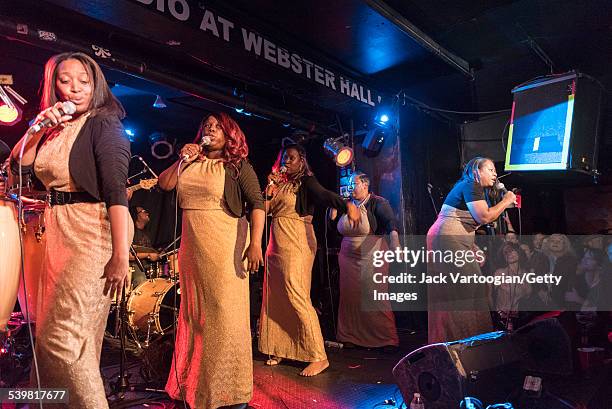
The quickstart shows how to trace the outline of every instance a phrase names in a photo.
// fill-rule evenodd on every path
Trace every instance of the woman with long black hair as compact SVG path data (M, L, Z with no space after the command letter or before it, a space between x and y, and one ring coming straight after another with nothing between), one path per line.
M269 178L272 182L266 190L266 208L272 219L270 238L266 254L267 260L263 299L260 320L259 350L263 353L269 355L268 365L275 365L285 358L310 363L299 375L306 376L314 376L329 367L318 317L310 298L311 274L317 246L317 242L312 224L312 218L316 206L336 208L346 213L352 223L359 224L360 213L354 204L345 201L338 195L322 187L317 181L309 167L304 148L296 144L289 144L282 148L273 167Z

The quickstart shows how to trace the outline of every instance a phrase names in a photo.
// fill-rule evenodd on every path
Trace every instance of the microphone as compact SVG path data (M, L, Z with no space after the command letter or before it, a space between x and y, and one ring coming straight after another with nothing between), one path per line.
M199 144L199 145L201 149L200 150L205 146L206 146L210 145L211 141L210 137L208 135L204 135L201 140ZM190 156L191 155L185 154L180 158L184 161L188 160Z
M281 175L286 173L287 171L287 170L286 166L283 165L279 167L277 174L279 174ZM268 187L276 183L272 180L270 180L268 184Z
M494 186L494 189L501 192L502 194L506 194L508 191L504 184L505 183L500 182L496 182Z
M521 201L520 190L515 188L515 189L510 190L516 194L516 203L509 207L516 207L520 209L521 207ZM503 196L504 195L509 192L505 186L502 182L496 182L494 186L494 189L501 192Z
M58 109L61 115L73 115L76 111L76 106L73 102L69 101L65 101ZM33 134L38 132L44 128L49 126L52 122L51 118L46 118L39 123L32 126L28 132L28 133Z
M141 156L136 156L139 160L144 166L146 170L150 172L155 178L158 178L158 176L148 165Z
M496 182L494 186L494 189L501 192L502 194L506 194L508 191L508 190L502 182ZM520 193L520 189L518 188L514 188L509 191L511 191L516 194Z

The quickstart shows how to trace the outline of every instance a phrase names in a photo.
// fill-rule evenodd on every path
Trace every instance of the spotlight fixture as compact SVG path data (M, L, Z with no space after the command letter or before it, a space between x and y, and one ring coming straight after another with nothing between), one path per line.
M166 108L167 106L166 104L160 95L156 95L156 97L155 101L152 106L155 108L160 109Z
M368 154L378 154L382 148L388 130L380 127L374 126L368 132L361 145Z
M333 158L337 166L342 167L348 166L353 160L354 156L353 150L342 142L343 139L345 139L346 135L335 138L330 138L326 139L323 145L324 150Z
M162 132L156 131L149 135L148 139L151 144L151 155L157 159L165 159L173 155L174 151L174 145L167 141L167 136Z
M24 98L11 87L13 84L13 79L12 75L0 75L0 125L11 126L20 121L22 117L22 111L11 98L23 105L28 101Z
M128 136L128 140L133 143L134 141L135 143L135 132L132 130L134 129L126 128L125 127L125 132Z
M388 107L384 107L380 109L379 109L376 114L374 118L374 121L375 125L380 126L378 127L386 128L390 126L391 122L391 118L392 116Z

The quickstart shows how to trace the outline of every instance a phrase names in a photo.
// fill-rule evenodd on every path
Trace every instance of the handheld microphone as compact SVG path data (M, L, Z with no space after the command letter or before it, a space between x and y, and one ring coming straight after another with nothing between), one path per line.
M494 189L501 192L502 194L506 194L508 191L508 190L502 182L496 182L494 186ZM516 194L520 193L520 189L518 188L514 188L509 191L511 191Z
M287 170L286 166L282 165L283 166L280 166L277 173L275 174L279 174L282 175L286 173L287 171ZM268 186L275 184L274 180L270 180L268 184Z
M511 190L512 192L516 194L516 200L515 204L514 204L509 207L515 207L520 209L522 204L521 195L519 194L521 189L516 189L516 188ZM501 195L505 195L508 191L504 184L500 182L496 182L495 186L494 184L494 189L501 192L503 194Z
M144 166L146 170L150 172L155 178L158 178L158 176L148 165L141 156L136 156L139 160Z
M204 135L201 140L199 144L200 148L200 150L205 146L206 146L210 145L211 141L210 137L208 135ZM190 155L186 154L185 154L180 158L184 161L188 160L190 157Z
M501 192L502 194L506 194L508 191L504 184L505 183L500 182L496 182L494 186L494 189Z
M58 110L62 116L65 115L73 115L76 111L76 106L73 102L69 101L62 102L62 106L58 108ZM46 118L39 123L34 125L29 129L28 133L33 134L38 132L44 128L49 126L52 122L51 118Z

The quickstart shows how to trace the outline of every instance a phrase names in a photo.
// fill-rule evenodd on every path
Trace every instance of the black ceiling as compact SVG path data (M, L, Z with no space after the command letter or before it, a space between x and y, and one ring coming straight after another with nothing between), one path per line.
M270 36L336 66L360 80L390 94L404 88L412 96L431 104L457 110L509 108L512 87L535 76L549 74L549 68L536 51L546 54L554 64L555 73L577 68L598 78L609 91L612 87L612 2L604 0L579 1L525 0L518 1L502 0L473 1L461 0L433 0L423 1L395 0L377 1L395 10L398 17L413 23L442 47L470 64L475 74L474 82L415 41L397 25L382 16L366 1L357 0L282 2L271 0L235 0L231 2L212 1L189 1L196 7L211 7L230 15ZM304 87L292 87L282 80L263 82L254 74L237 79L230 73L211 69L210 61L204 61L200 71L208 74L203 79L228 87L239 84L258 94L272 106L284 109L334 125L334 112L340 112L344 118L365 108L317 90L303 93ZM39 12L46 5L45 12L36 19L43 25L65 20L63 29L83 37L107 33L106 40L128 43L126 27L112 27L111 21L133 21L134 16L115 16L111 4L128 3L147 10L137 0L95 1L48 0L40 2ZM175 133L192 135L194 124L203 111L215 108L208 101L148 81L137 76L109 70L109 80L137 90L123 98L132 117L148 115L137 119L155 122L159 116L144 112L143 104L160 94L169 100L170 109L176 109ZM51 53L17 41L7 41L6 37L0 44L2 57L0 72L13 70L31 102L37 102L35 94L40 76L40 65ZM186 69L178 57L182 51L160 44L160 37L172 38L174 33L168 30L179 25L158 14L154 16L155 24L165 24L159 38L130 36L133 54L146 58L159 49L159 53L173 56L167 62L169 71ZM0 16L16 16L13 9L24 8L28 1L2 1ZM88 6L88 17L70 11L70 3ZM188 70L198 72L199 61L190 57ZM246 58L243 65L251 65ZM97 21L95 15L106 22Z

